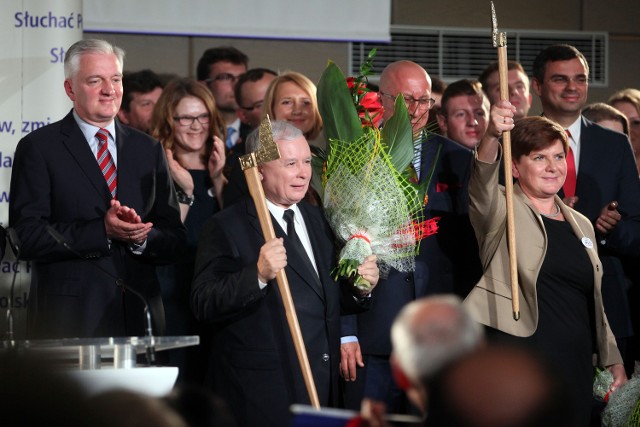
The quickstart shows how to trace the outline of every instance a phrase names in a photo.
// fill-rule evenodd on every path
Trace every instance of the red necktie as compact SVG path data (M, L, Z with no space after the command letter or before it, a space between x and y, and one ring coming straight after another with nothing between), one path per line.
M566 178L565 182L563 186L564 196L567 197L572 197L575 195L576 185L576 172L575 161L573 151L570 144L569 145L566 159L567 167L567 171ZM569 130L565 130L569 139L571 136Z
M111 194L113 198L116 198L117 190L117 173L115 164L111 155L108 149L108 141L109 131L103 128L101 128L96 134L98 141L98 145L97 160L100 168L109 188Z

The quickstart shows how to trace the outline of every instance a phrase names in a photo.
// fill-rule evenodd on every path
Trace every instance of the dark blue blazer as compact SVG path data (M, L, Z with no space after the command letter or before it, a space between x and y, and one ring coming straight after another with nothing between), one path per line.
M118 154L118 199L122 204L135 209L144 222L153 222L153 229L148 237L146 249L142 255L133 254L127 244L116 241L108 243L103 219L110 205L111 195L94 156L71 111L64 119L28 134L19 143L16 150L11 183L10 222L21 242L21 257L33 261L32 277L28 309L28 334L30 338L86 337L144 335L144 319L142 305L136 297L116 286L113 278L99 270L97 265L137 290L148 299L157 334L163 333L164 321L160 291L155 272L155 264L171 261L173 256L181 251L185 240L185 233L162 146L149 136L116 122L116 139ZM61 234L69 245L87 259L81 259L55 240L46 230L50 226Z
M611 234L604 239L596 233L598 240L598 252L603 265L602 293L606 313L612 330L617 338L628 337L633 334L630 318L628 295L629 285L622 267L621 257L628 256L637 257L640 253L640 182L633 152L628 138L623 134L609 130L582 118L579 167L576 184L576 193L578 200L574 208L591 220L593 225L604 207L612 201L617 201L622 218ZM561 189L559 197L565 197Z
M309 403L276 281L272 281L261 291L258 284L257 262L264 240L253 200L245 199L215 215L204 227L199 244L192 287L192 305L197 318L212 326L212 357L210 363L210 381L215 391L226 398L241 426L289 426L289 406L293 403ZM368 305L368 301L357 301L350 292L349 286L334 282L329 275L335 263L333 235L319 208L300 202L299 206L308 231L320 279L306 265L276 221L272 219L277 237L283 237L287 254L286 272L321 406L338 404L338 367L340 360L340 315L343 310L360 310Z
M355 316L343 316L342 336L354 335L358 338L363 354L388 356L391 352L390 330L396 315L408 303L423 296L441 293L457 293L464 297L476 283L482 273L477 244L468 216L468 183L472 151L442 136L434 135L422 145L421 181L428 180L432 166L435 161L435 169L428 190L428 202L425 208L425 218L438 218L439 230L437 234L429 236L422 240L417 258L415 272L405 273L392 269L388 277L380 280L373 292L374 296L370 310Z

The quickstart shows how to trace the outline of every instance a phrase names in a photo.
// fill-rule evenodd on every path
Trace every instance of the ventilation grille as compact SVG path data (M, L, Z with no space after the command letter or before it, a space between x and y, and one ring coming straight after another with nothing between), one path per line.
M490 31L408 26L391 26L391 40L390 44L366 43L350 43L350 75L357 74L361 64L371 49L376 48L377 52L370 80L376 83L380 73L389 63L399 60L408 59L416 62L428 70L431 75L437 75L447 83L464 78L477 78L488 64L497 59L497 51L493 48ZM552 44L561 43L573 45L583 53L589 62L591 86L598 87L608 87L608 34L604 32L564 32L507 30L508 56L522 64L528 75L532 77L532 68L533 62L539 51Z

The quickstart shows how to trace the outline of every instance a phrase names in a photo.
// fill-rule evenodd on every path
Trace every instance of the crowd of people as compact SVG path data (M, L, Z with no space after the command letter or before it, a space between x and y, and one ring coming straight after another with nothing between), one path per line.
M312 147L326 148L315 83L301 73L249 67L249 57L231 46L206 49L197 65L197 77L160 76L150 70L124 72L124 51L103 40L88 39L76 43L66 52L64 89L74 106L64 119L26 135L17 146L11 180L10 224L22 257L33 262L28 315L29 339L145 335L144 310L151 311L155 335L200 335L200 347L169 351L159 360L180 368L179 386L204 388L221 408L240 426L290 426L290 404L310 402L275 277L281 269L286 272L320 405L360 410L362 402L379 402L387 409L370 411L362 425L386 426L385 413L414 415L428 426L592 425L599 413L592 394L594 364L613 373L612 393L626 382L640 359L637 306L640 274L636 260L640 254L640 90L627 89L614 93L607 102L588 105L589 65L582 53L570 45L553 45L541 50L534 61L531 81L520 63L508 61L508 99L501 101L498 63L489 64L482 74L446 84L409 59L393 62L384 69L374 89L383 108L382 125L393 116L396 97L404 98L413 132L414 155L411 164L417 182L427 186L423 215L438 222L438 232L422 240L413 271L380 273L373 254L357 270L373 287L363 292L346 280L335 280L336 243L311 184ZM261 137L257 129L267 115L281 158L257 166L277 238L266 241L238 158L259 149ZM501 138L504 132L511 133L513 190L521 319L513 319ZM183 398L147 404L178 417L174 425L204 425L191 411L198 411ZM127 396L104 396L101 408L121 407ZM540 100L542 111L529 116L533 92Z

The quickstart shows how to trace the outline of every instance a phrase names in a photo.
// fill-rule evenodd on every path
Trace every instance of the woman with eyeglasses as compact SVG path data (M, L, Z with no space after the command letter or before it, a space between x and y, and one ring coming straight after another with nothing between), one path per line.
M172 81L166 86L154 109L151 126L151 134L161 142L165 149L169 168L178 196L182 220L187 229L187 251L174 264L157 268L163 295L168 335L193 335L198 333L198 325L190 309L189 298L191 281L199 234L206 220L222 207L222 191L227 179L221 174L225 164L224 123L218 111L212 94L204 85L193 79L181 78ZM203 352L205 345L168 352L171 364L180 368L180 380L200 381L205 368Z

